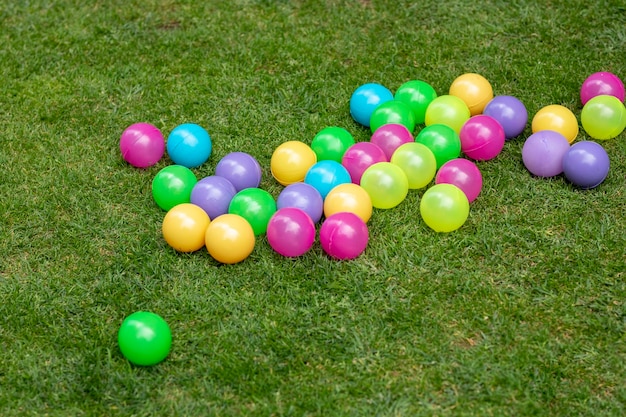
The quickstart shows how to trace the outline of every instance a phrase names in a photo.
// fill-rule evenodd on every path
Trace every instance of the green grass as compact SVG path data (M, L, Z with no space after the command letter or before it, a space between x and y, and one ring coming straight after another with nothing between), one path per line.
M318 246L298 259L285 259L274 253L262 236L248 260L232 266L218 265L205 251L184 255L170 249L159 234L163 214L151 199L150 182L159 169L171 163L167 158L146 171L132 168L121 159L117 143L124 128L138 121L152 122L166 134L185 121L201 124L211 133L215 150L208 163L194 170L198 178L212 174L218 159L232 151L249 151L265 170L261 187L277 196L281 188L268 173L272 151L287 139L308 142L325 126L344 126L360 141L369 139L369 132L351 120L347 101L357 85L378 81L393 90L409 79L424 79L443 95L458 74L478 71L490 80L496 93L519 96L531 115L547 104L564 104L580 117L579 86L588 74L604 69L626 78L626 9L621 1L451 1L170 1L41 1L0 3L0 415L147 416L155 415L396 416L620 416L626 414L626 195L626 133L603 143L613 163L608 179L597 189L581 192L561 178L534 179L521 164L521 147L530 130L508 144L496 160L480 163L485 185L462 229L449 234L434 234L420 219L418 205L423 190L412 191L402 204L391 210L376 210L369 224L371 240L365 254L351 262L331 261ZM126 315L145 308L164 316L173 330L173 348L167 360L151 368L132 367L119 353L116 331Z

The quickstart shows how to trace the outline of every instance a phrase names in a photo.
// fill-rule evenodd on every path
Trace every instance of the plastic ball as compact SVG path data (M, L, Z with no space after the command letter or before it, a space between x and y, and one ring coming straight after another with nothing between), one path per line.
M309 146L302 142L298 141L287 141L277 147L273 152L270 163L271 173L274 178L282 185L287 185L297 182L302 182L307 172L312 165L316 163L317 159L315 152Z
M145 168L155 165L163 156L165 149L165 143L164 138L160 130L151 124L147 123L137 123L131 125L124 130L121 136L119 145L122 156L125 161L134 166L140 168Z
M339 185L331 190L324 201L324 214L327 219L334 214L342 212L348 212L353 213L360 217L366 224L371 217L373 208L371 199L367 191L357 184L349 183Z
M425 122L426 126L437 124L443 124L449 126L458 134L463 124L470 118L471 114L467 104L459 97L452 95L443 95L434 99L430 104L426 110L425 117Z
M348 170L352 182L359 185L363 172L372 165L379 162L389 162L384 151L376 144L369 142L358 142L347 150L342 159L342 165Z
M568 152L570 145L568 141L562 134L555 131L548 130L544 130L533 134L527 138L522 149L522 159L525 166L531 174L541 177L552 177L563 173L563 166L562 162L564 155Z
M626 127L626 109L623 103L616 97L609 95L600 95L594 97L587 101L582 110L581 115L581 123L583 128L590 137L594 139L601 140L611 139L619 135Z
M373 112L380 104L388 101L393 100L393 95L390 90L382 85L375 83L368 83L360 86L353 92L349 103L350 113L353 119L358 123L366 127L370 127L370 119Z
M232 199L237 192L235 188L230 181L222 177L213 175L203 178L195 184L191 192L190 198L190 202L202 208L208 215L211 220L228 212L228 208Z
M564 106L553 104L541 108L535 115L532 120L531 124L532 134L542 130L552 130L561 133L571 144L576 138L579 131L577 119L573 112Z
M126 317L122 323L118 331L118 345L123 356L130 362L136 365L143 366L150 366L155 365L161 362L169 355L171 347L172 339L171 331L166 321L160 315L147 311L137 311Z
M461 189L456 186L451 184L441 183L431 187L424 193L420 202L420 213L427 226L437 232L450 232L459 229L465 222L469 215L469 202L466 195Z
M482 113L484 108L489 101L493 99L493 90L491 85L487 79L481 75L474 73L466 73L456 78L452 83L449 90L449 94L461 98L466 104L469 109L472 116L477 115Z
M528 120L528 113L526 108L522 102L515 97L506 95L495 96L490 102L488 102L483 111L483 114L492 117L500 123L504 130L506 140L511 139L520 135L526 127Z
M187 123L176 126L169 134L166 145L168 154L175 164L184 166L190 168L198 167L209 159L212 151L212 142L210 136L205 129L196 124L191 123Z
M407 104L413 112L414 118L416 124L423 124L425 119L425 113L428 106L437 96L437 93L431 85L421 80L411 80L401 85L395 92L394 98Z
M467 198L469 203L473 202L481 192L483 183L482 175L479 169L475 163L469 160L462 158L458 158L447 162L437 171L435 178L435 184L451 184L456 186L464 192Z
M435 157L431 150L426 145L416 142L412 142L401 145L394 153L391 158L390 162L398 166L403 170L407 177L409 189L419 189L427 186L433 179L437 170L437 162Z
M404 125L411 133L415 128L415 121L413 112L407 103L397 100L393 100L380 104L372 113L370 123L370 128L373 133L384 124L399 124Z
M580 92L580 98L583 105L585 105L588 101L594 97L602 95L610 95L616 97L619 101L623 102L625 98L625 88L623 83L619 77L610 72L596 72L587 77L582 84Z
M179 165L171 165L161 169L155 176L152 182L152 191L153 199L160 208L166 211L181 203L189 203L192 190L197 183L197 179L195 175L189 168Z
M239 215L228 213L213 219L207 228L205 236L205 243L208 253L217 261L224 264L234 264L242 261L248 257L253 251L255 244L255 237L253 229L249 222Z
M321 195L317 189L311 185L303 182L289 184L279 193L277 200L277 209L290 207L300 209L306 212L311 218L314 223L318 223L322 216L324 207L324 201Z
M347 260L357 258L366 248L368 243L369 237L368 229L366 224L360 217L353 213L347 212L338 212L326 218L320 228L320 241L322 249L331 257L342 260Z
M567 153L563 156L563 172L566 178L573 184L583 189L591 189L600 185L607 177L610 167L610 161L607 153L601 145L592 141L581 141L571 146Z
M242 152L232 152L223 157L218 163L215 169L215 175L223 177L229 180L238 192L247 188L255 188L259 186L262 176L262 171L260 165L256 159L248 153Z
M349 173L345 167L338 162L330 160L316 162L309 170L304 178L304 182L316 188L322 197L324 199L331 189L332 190L337 185L351 182L351 178Z
M369 142L376 144L384 151L387 160L388 162L397 148L404 144L414 142L413 134L403 125L399 124L386 124L379 127L372 135Z
M499 122L490 116L482 115L477 115L471 117L463 126L460 132L459 136L461 144L461 151L471 159L484 161L492 159L499 155L503 148L505 143L505 134L503 129Z
M165 216L162 223L162 233L165 240L171 247L178 251L187 253L196 251L202 248L205 244L205 236L206 230L210 222L210 218L202 208L190 203L184 203L176 206L169 210Z
M277 208L276 202L273 196L268 192L259 188L247 188L238 192L233 198L229 206L228 212L232 214L236 214L247 220L251 225L255 235L260 235L266 232L268 222L272 215L276 212Z
M435 157L438 169L447 161L458 158L461 153L461 143L459 135L452 127L442 124L433 124L422 129L416 137L415 141L424 145L429 148Z
M317 157L317 161L328 160L333 160L337 162L341 162L343 155L348 148L356 143L352 135L346 129L339 127L326 127L316 134L312 141L311 146Z
M373 165L366 170L363 174L360 185L365 189L370 196L373 207L381 209L389 209L397 206L405 199L408 193L408 180L406 175L402 169L398 166L389 162L381 162Z
M310 250L315 240L316 232L314 223L308 214L301 209L290 207L278 209L268 223L267 232L267 238L270 245L276 252L286 257L298 257Z

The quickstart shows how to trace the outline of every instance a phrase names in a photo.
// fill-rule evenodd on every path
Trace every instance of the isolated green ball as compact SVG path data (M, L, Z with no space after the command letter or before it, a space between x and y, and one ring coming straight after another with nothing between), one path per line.
M170 351L172 338L170 328L164 319L155 313L144 311L138 311L128 316L121 325L118 332L118 344L121 351L125 358L135 365L146 366L154 365L164 360L168 355Z
M168 211L176 205L190 202L192 190L197 182L195 174L187 167L180 165L171 165L162 169L157 173L152 182L152 191L153 197L157 205L163 210Z
M380 104L372 113L370 120L370 128L373 134L380 126L387 124L399 124L403 125L411 132L413 132L415 128L415 119L412 111L408 104L398 100L392 100Z
M355 140L351 134L344 128L331 126L333 127L327 127L318 132L312 141L311 146L317 157L317 161L328 160L332 160L341 163L343 155L349 147L355 144Z
M251 226L256 236L266 233L268 224L270 219L277 209L277 205L273 196L268 192L259 188L247 188L238 192L231 200L228 211L231 214L236 214L244 218Z

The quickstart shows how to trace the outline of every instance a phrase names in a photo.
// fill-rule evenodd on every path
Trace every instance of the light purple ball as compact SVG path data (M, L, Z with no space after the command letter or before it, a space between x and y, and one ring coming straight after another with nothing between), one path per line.
M490 116L498 121L502 125L507 140L517 137L523 132L526 127L528 119L528 113L526 108L520 100L513 96L501 95L495 97L489 101L483 111L483 114Z
M261 181L262 172L261 167L257 160L249 154L242 152L233 152L223 157L218 163L215 170L215 175L223 177L229 180L234 186L237 192L247 188L257 188Z
M202 208L208 215L211 220L212 220L223 214L228 213L228 209L231 201L237 192L235 188L231 182L225 178L218 176L208 176L197 182L193 188L191 193L190 202Z
M525 167L533 174L540 177L552 177L563 173L563 156L566 154L570 147L568 140L560 133L549 130L543 130L535 133L528 137L524 144L522 151L522 157Z
M603 147L596 142L590 141L583 141L573 144L563 158L562 162L564 175L571 183L583 189L591 189L596 187L604 181L608 174L610 167L610 161L607 153Z
M277 201L277 209L290 207L302 209L304 211L309 215L314 223L318 223L321 218L323 213L323 199L319 191L312 185L302 182L296 182L285 187L278 196Z

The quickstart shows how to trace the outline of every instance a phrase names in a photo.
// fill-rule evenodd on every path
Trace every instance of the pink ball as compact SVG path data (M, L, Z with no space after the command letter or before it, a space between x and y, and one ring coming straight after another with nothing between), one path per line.
M165 143L164 138L160 130L151 124L147 123L137 123L131 125L124 130L121 136L119 146L124 160L134 166L140 168L145 168L156 164L163 156L165 149Z
M395 150L400 146L406 143L414 142L414 139L411 133L404 125L391 123L393 124L386 124L381 126L375 130L371 137L370 142L376 144L383 150L388 161L390 160Z
M365 170L376 163L381 162L388 162L385 152L376 144L369 142L358 142L348 148L342 158L342 164L347 170L353 183L359 185L362 176Z
M368 243L369 238L367 225L359 216L351 212L338 212L328 217L322 224L320 230L320 240L323 250L332 257L338 259L353 259L359 256L365 249Z
M625 98L625 87L619 77L612 73L608 72L596 72L587 77L581 86L580 97L582 104L585 105L590 99L600 95L611 95L616 97L623 102Z
M463 191L467 197L470 203L476 199L482 189L483 181L481 172L474 162L462 158L458 158L446 162L439 170L436 175L435 182L437 184L445 183L455 185Z
M505 141L505 135L504 130L498 121L492 117L485 115L476 115L467 120L461 128L459 135L461 143L461 151L471 159L487 161L494 158L502 151Z
M271 247L278 253L286 257L296 257L304 254L311 248L315 240L316 233L315 226L312 219L304 210L293 207L286 207L277 210L270 219L267 226L266 236Z

